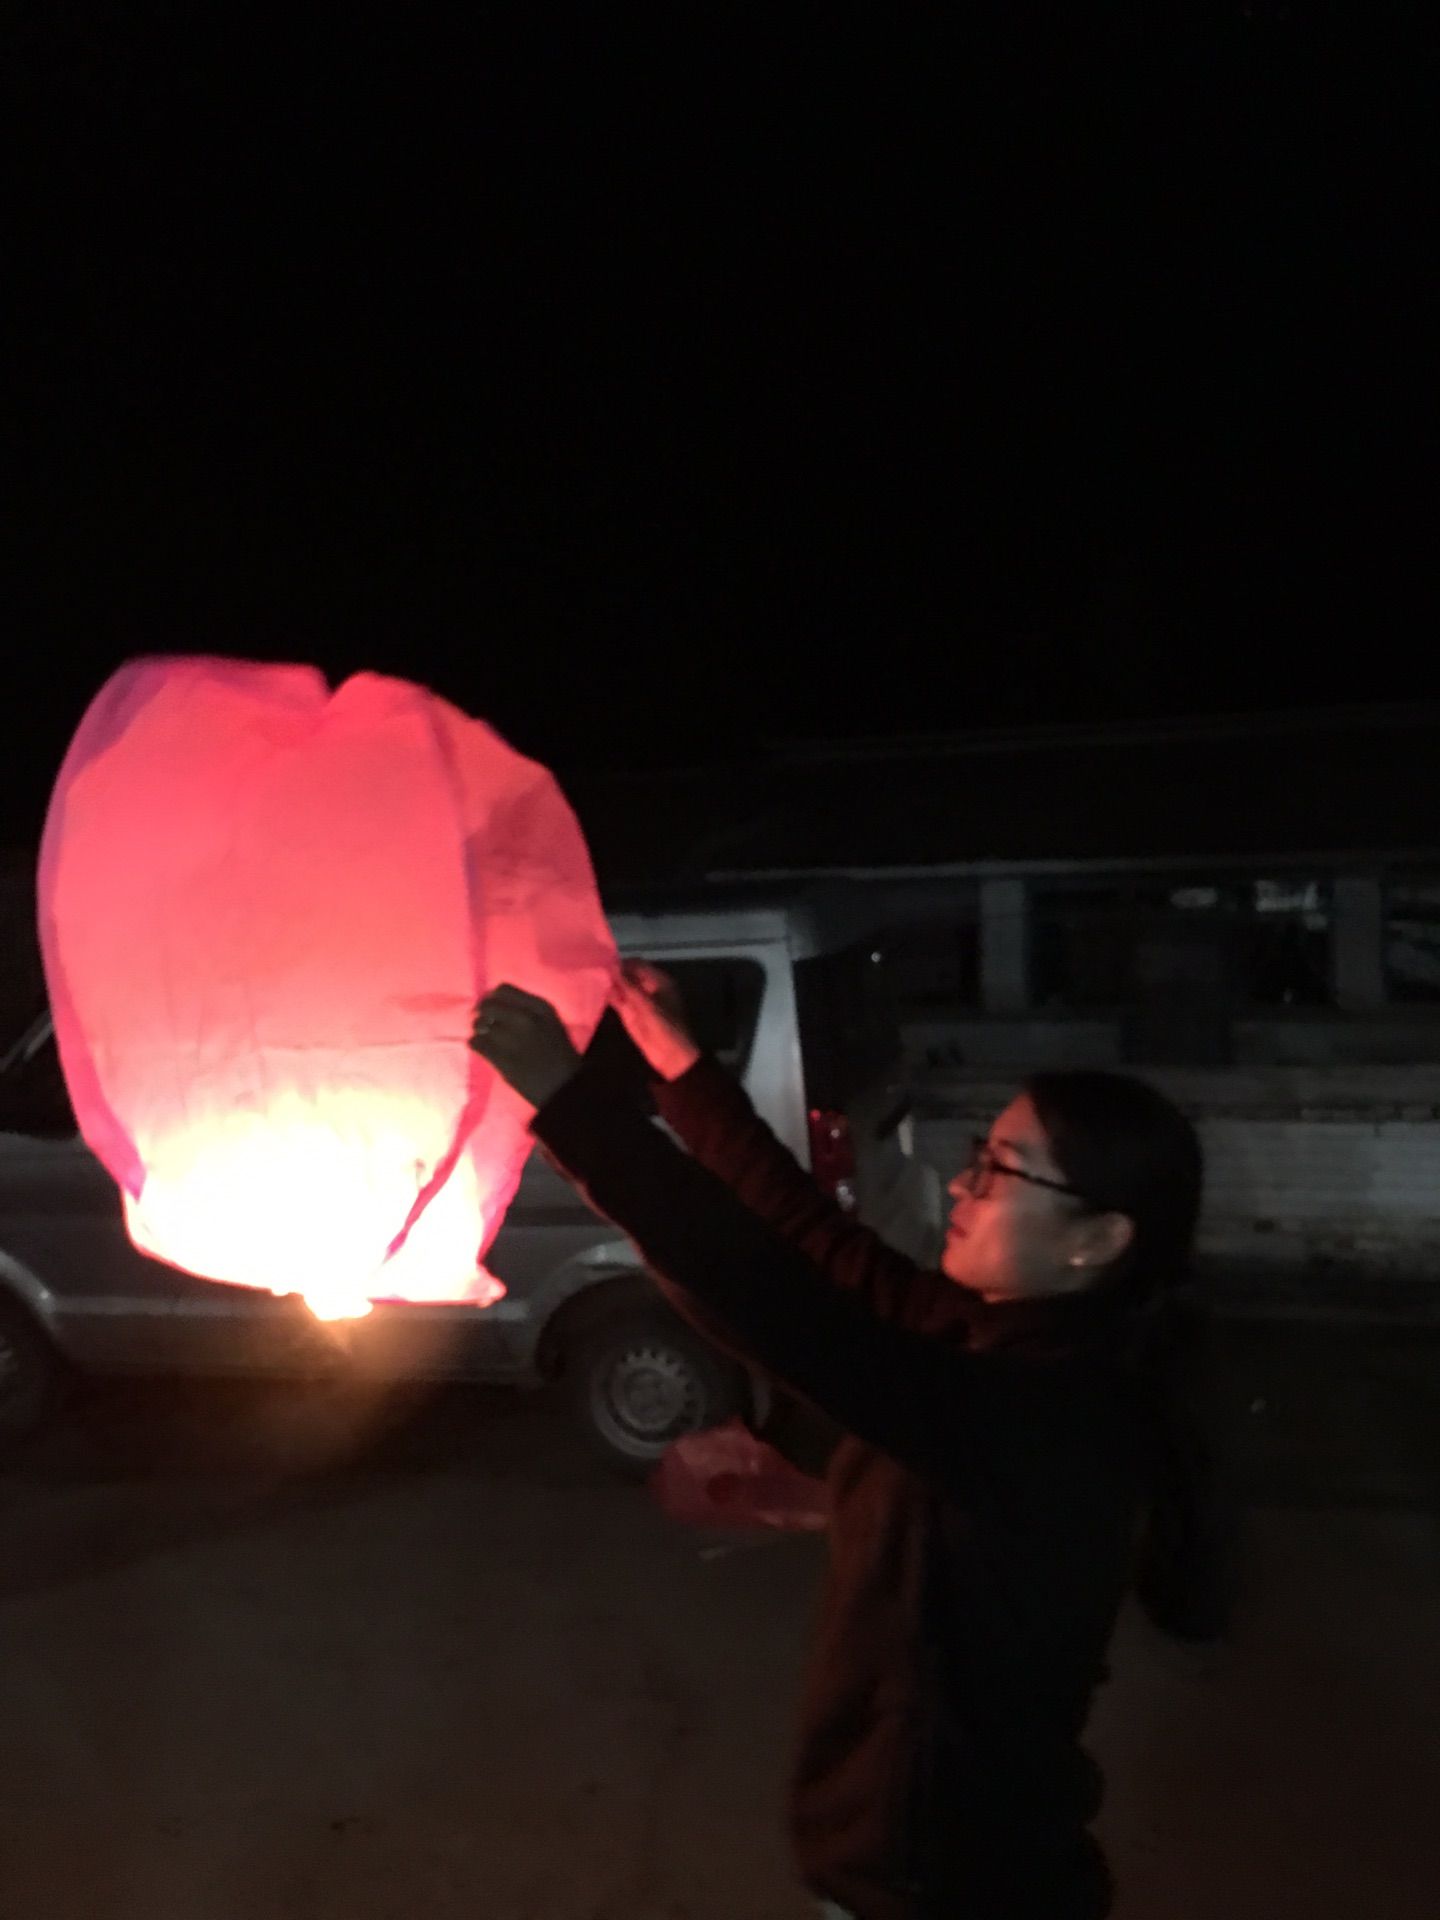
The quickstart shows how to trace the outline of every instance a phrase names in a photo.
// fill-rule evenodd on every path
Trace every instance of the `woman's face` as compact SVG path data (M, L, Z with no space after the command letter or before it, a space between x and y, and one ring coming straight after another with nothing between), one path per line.
M948 1278L990 1300L1029 1298L1074 1291L1089 1284L1129 1237L1129 1225L1122 1216L1087 1213L1076 1197L1019 1175L1066 1184L1029 1096L1020 1095L998 1116L990 1131L983 1170L963 1169L948 1185L953 1204L940 1264Z

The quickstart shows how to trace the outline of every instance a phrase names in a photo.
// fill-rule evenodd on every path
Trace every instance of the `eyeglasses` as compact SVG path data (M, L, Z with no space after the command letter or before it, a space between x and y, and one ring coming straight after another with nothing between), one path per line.
M1088 1197L1071 1184L1034 1174L1024 1169L997 1160L985 1135L972 1136L972 1154L960 1174L974 1198L981 1199L990 1193L996 1177L1002 1175L1018 1179L1037 1186L1083 1199Z

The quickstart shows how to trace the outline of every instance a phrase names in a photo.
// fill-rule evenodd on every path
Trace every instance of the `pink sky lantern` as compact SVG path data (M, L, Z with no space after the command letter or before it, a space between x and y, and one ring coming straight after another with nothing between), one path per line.
M38 880L41 941L61 1060L84 1140L120 1185L130 1237L142 1252L206 1278L304 1295L322 1315L363 1312L371 1299L493 1301L503 1290L481 1264L514 1192L529 1148L528 1109L467 1046L473 1002L504 979L552 999L582 1048L599 1022L617 962L581 832L552 775L438 697L405 682L365 673L331 691L318 671L202 658L153 658L122 667L93 701L63 762L46 822Z

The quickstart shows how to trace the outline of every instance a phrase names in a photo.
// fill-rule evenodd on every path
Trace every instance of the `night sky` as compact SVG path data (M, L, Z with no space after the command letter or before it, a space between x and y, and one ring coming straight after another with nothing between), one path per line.
M1436 47L1403 10L1272 4L994 11L1004 25L962 24L968 9L682 6L643 31L603 9L475 9L253 9L41 0L4 9L0 53L10 198L4 263L8 840L31 837L67 734L105 673L132 653L178 649L314 661L336 677L367 666L424 680L558 766L720 759L777 735L834 736L1412 699L1440 694L1436 639Z

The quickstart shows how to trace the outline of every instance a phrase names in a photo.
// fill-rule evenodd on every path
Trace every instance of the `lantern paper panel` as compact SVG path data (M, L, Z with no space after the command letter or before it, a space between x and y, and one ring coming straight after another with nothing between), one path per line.
M359 1310L369 1298L488 1301L501 1290L482 1265L529 1151L528 1109L467 1046L471 1007L488 987L508 979L553 1001L580 1047L592 1037L614 976L615 956L580 829L550 773L432 694L400 680L361 674L332 692L315 670L206 659L144 659L119 670L93 702L63 763L47 819L40 863L40 937L61 1059L84 1139L121 1186L130 1235L140 1250L203 1277L308 1296L319 1311Z

